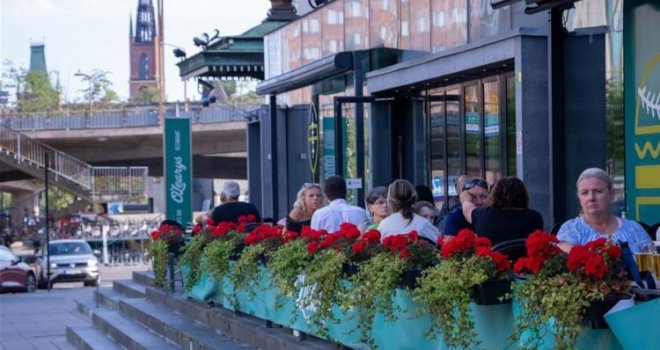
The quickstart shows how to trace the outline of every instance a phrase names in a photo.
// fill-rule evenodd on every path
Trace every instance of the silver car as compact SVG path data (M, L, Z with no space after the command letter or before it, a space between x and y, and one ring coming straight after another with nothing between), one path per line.
M53 240L42 251L37 262L38 276L38 288L48 288L48 282L47 277L48 265L46 264L50 263L50 281L51 285L57 282L83 282L85 286L96 286L100 283L100 278L98 270L98 259L89 245L85 240ZM49 262L47 258L49 255Z

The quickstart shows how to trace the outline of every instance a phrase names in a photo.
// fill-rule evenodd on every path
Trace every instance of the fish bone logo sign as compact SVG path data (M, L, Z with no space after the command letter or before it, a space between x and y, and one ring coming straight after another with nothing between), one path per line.
M309 321L311 317L316 311L318 308L319 303L316 297L316 285L306 286L305 283L305 275L299 274L295 282L295 286L299 289L299 293L297 298L295 302L296 306L301 312L305 320Z
M644 134L654 134L660 132L660 53L655 55L646 65L639 81L636 93L635 118L635 134L639 135Z

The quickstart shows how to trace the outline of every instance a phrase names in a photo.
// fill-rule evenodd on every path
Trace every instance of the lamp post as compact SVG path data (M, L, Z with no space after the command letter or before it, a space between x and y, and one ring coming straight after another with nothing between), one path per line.
M89 115L91 116L92 113L93 95L92 76L78 71L78 72L74 74L74 76L81 77L83 81L87 81L89 86L88 89L87 95L88 99L88 103Z

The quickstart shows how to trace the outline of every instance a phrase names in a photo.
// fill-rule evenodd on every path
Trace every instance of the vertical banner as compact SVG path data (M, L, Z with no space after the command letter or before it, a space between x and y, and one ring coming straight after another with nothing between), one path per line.
M192 163L191 140L191 127L189 118L165 118L164 146L164 159L166 202L166 218L177 221L185 227L192 222Z
M323 155L322 178L323 180L329 177L336 175L335 154L338 151L335 146L335 139L334 116L327 116L322 118L322 122L323 134L322 138L323 150ZM343 165L344 173L341 175L346 176L347 164L347 155L345 151L347 144L347 137L345 133L342 137L343 146L339 151L344 152ZM343 129L347 130L345 117L342 117Z
M660 22L660 0L640 0L638 1L624 1L624 57L625 129L626 163L626 203L629 218L649 224L660 222L660 37L657 33Z

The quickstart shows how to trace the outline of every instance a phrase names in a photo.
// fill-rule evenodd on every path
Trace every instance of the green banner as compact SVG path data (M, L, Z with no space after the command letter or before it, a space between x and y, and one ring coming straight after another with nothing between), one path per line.
M629 218L651 224L660 222L660 36L657 32L660 21L660 0L640 0L638 1L624 1L624 56L625 68L624 73L626 150L626 204Z
M185 226L192 224L192 166L191 135L190 118L165 118L164 147L165 188L166 198L166 219L174 220Z
M334 117L330 116L322 117L323 138L322 136L323 152L323 160L322 173L323 179L336 175L335 151L337 151L335 145L335 138ZM345 151L347 142L347 136L345 132L342 136L343 143L341 151L344 152L343 163L343 172L342 176L346 176L347 156ZM346 132L346 119L342 117L343 128Z

